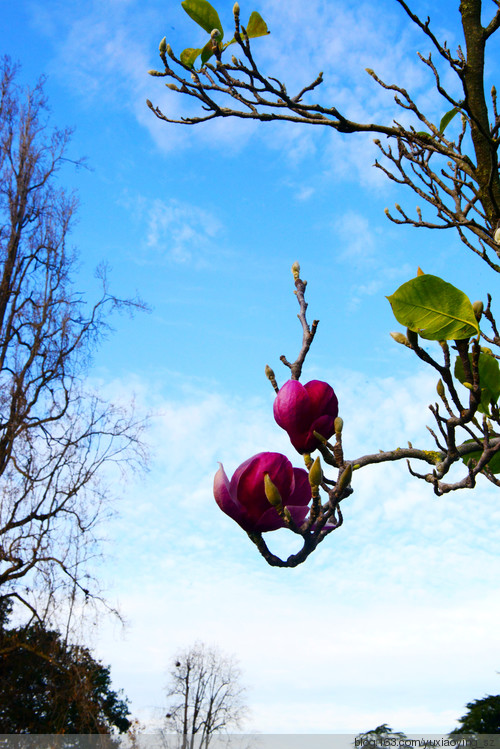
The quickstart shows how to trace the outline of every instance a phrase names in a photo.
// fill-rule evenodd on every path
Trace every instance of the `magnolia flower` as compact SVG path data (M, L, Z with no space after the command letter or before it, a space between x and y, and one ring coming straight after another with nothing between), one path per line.
M335 420L338 415L338 400L331 386L325 382L314 380L303 385L295 380L289 380L280 388L274 403L274 417L278 425L287 432L292 444L300 454L308 453L315 449L319 443L313 434L314 430L329 440L335 431L334 424Z
M296 524L301 525L309 511L308 505L311 499L311 491L307 471L293 467L289 460L282 454L270 452L262 452L250 458L238 467L230 482L221 464L214 478L214 497L221 510L232 518L247 532L262 532L275 530L286 525L266 495L266 473L281 498L282 506L287 508Z

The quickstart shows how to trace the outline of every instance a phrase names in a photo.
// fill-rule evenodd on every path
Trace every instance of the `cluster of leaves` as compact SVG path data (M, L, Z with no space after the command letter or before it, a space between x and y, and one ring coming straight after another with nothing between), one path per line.
M218 13L207 0L184 0L181 4L186 13L205 31L211 36L202 48L185 48L180 56L180 62L188 68L193 69L199 56L202 68L214 55L220 61L222 51L242 38L247 39L268 35L269 31L266 24L258 12L253 11L246 26L241 26L241 33L238 28L230 41L223 43L224 31ZM164 37L159 48L168 52L168 46ZM151 70L150 75L164 75L157 71ZM236 15L239 19L239 8Z

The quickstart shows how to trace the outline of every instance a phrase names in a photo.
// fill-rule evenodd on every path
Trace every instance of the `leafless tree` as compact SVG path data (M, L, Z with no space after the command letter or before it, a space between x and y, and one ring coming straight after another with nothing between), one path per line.
M138 307L138 301L122 302L108 292L104 268L99 270L103 296L89 310L81 294L75 290L71 276L75 268L76 253L68 246L68 238L77 205L75 197L59 187L58 172L65 163L70 131L51 129L42 80L31 90L24 90L16 83L17 67L4 57L0 73L0 596L25 605L30 618L45 620L64 591L82 594L84 601L95 592L86 564L97 551L96 525L106 514L108 492L106 478L107 466L133 467L143 463L144 455L140 440L142 426L129 409L111 404L85 388L85 374L94 348L108 328L106 318L113 309Z
M224 656L216 649L197 642L193 647L178 654L173 658L167 690L167 710L165 718L165 732L176 734L178 738L178 745L184 749L208 749L214 735L226 733L230 729L239 727L246 711L243 700L244 690L240 683L241 672L233 657Z

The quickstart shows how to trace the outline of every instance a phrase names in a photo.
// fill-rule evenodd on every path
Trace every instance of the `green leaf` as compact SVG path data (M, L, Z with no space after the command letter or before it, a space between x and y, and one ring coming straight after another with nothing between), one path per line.
M213 54L212 42L209 40L204 47L201 53L201 65L203 66L210 58Z
M460 110L456 107L446 113L442 118L440 122L439 131L442 134L448 125L455 116Z
M254 38L267 35L270 33L268 29L266 24L258 12L253 11L250 16L248 23L246 27L247 36L250 38Z
M495 454L487 464L488 467L493 474L497 474L500 473L500 451ZM482 454L482 451L478 449L478 450L468 454L461 459L466 466L472 459L477 462L480 458ZM467 444L476 440L469 439L471 440L466 440Z
M219 30L221 35L220 39L223 39L223 29L217 12L207 0L183 0L181 4L186 13L209 34L215 29Z
M202 49L187 48L180 54L180 61L185 65L191 68L193 67L195 61L199 55L202 51Z
M480 353L478 363L479 382L481 389L481 404L477 410L488 415L490 411L489 407L492 400L495 404L500 396L500 369L498 361L492 355L484 353ZM461 358L457 357L455 363L454 374L457 379L463 384L466 379ZM472 357L469 353L469 359L472 366Z
M479 333L479 329L470 300L463 292L440 278L429 274L423 274L407 282L397 289L392 296L387 297L397 320L404 326L418 333L424 338L430 340L455 340L467 338Z

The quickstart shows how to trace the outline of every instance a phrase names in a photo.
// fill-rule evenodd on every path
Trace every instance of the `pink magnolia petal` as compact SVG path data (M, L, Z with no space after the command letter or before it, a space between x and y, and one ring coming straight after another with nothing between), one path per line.
M221 466L215 475L213 488L215 500L222 511L238 523L243 519L244 514L242 511L243 508L232 498L230 491L230 484L222 464L218 464Z
M274 402L273 409L274 417L279 426L288 431L290 430L296 433L306 430L310 424L312 416L309 397L303 385L295 380L289 380L282 386L277 395Z

